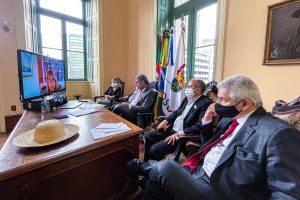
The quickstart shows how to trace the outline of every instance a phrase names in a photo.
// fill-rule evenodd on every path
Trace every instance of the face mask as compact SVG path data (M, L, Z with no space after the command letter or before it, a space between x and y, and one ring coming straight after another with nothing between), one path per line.
M116 87L119 85L116 83L111 83L111 87L115 88Z
M186 88L185 91L185 93L188 99L192 98L194 95L193 90L190 88Z
M233 118L239 114L242 110L240 111L237 110L235 106L239 104L242 100L236 104L232 106L226 106L216 103L215 106L215 111L220 117Z

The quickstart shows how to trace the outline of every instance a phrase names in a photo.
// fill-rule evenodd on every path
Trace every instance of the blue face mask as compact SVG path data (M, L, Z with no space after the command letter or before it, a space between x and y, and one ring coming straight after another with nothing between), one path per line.
M233 118L237 116L237 115L243 110L239 111L236 109L236 105L238 105L241 101L245 100L243 98L242 100L237 103L237 104L230 106L226 106L216 103L215 106L215 111L222 119L222 117L229 118Z

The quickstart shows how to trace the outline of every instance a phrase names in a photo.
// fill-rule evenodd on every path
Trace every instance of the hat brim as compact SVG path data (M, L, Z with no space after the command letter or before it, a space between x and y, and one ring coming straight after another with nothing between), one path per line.
M34 140L34 129L32 129L21 134L17 136L13 139L13 145L20 147L41 147L50 145L55 144L68 139L77 134L79 130L79 128L77 125L69 124L64 124L64 130L65 132L64 137L60 138L57 139L50 142L44 143L36 143Z

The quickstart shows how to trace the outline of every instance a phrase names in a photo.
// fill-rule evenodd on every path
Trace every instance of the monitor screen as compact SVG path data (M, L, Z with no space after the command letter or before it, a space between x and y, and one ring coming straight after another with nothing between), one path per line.
M21 101L25 101L38 98L56 92L61 91L65 91L66 88L65 77L64 61L37 54L22 50L18 50L18 61L19 77L20 93L20 97Z

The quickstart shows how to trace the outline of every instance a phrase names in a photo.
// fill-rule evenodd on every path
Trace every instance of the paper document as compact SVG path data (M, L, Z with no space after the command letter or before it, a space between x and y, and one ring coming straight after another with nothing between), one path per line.
M122 122L118 123L103 123L99 124L96 128L101 129L116 129L123 125L123 124L126 125Z
M95 128L91 129L90 130L91 133L94 139L98 139L113 135L123 132L131 130L127 125L122 122L118 123L102 123ZM108 126L111 125L111 126L109 129ZM105 128L102 128L100 127L104 127Z
M82 109L99 109L104 107L106 105L101 104L91 103L86 103L82 104L79 108Z
M96 112L98 112L101 110L97 109L80 109L75 111L69 112L69 114L77 117L80 116Z

